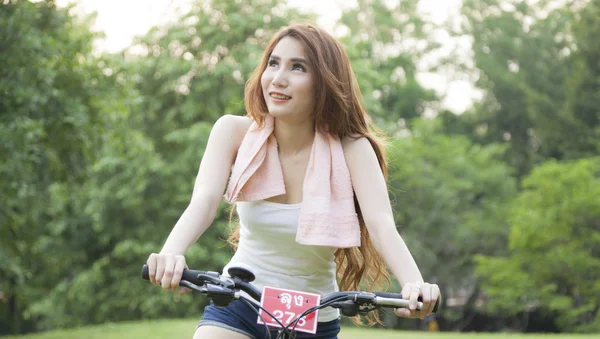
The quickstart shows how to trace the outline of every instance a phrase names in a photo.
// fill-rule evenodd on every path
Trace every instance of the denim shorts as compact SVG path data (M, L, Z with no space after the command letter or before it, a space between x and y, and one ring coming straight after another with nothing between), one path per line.
M223 308L217 307L212 304L205 307L204 313L197 327L205 325L215 326L231 330L245 335L254 339L259 339L268 338L265 326L257 323L257 315L256 311L252 310L251 306L239 300L235 300L227 306ZM319 322L317 326L317 333L313 335L308 333L296 332L295 338L302 339L307 338L330 339L337 339L337 336L340 331L340 321L337 319L329 322ZM270 328L272 338L276 338L278 331L276 328Z

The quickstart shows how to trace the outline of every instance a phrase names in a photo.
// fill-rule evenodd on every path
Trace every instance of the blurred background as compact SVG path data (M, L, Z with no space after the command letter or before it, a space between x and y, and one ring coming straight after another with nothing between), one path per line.
M198 317L207 301L204 296L190 294L178 299L140 279L140 269L150 253L159 251L169 232L189 202L195 176L213 122L223 114L244 115L243 86L271 35L292 22L314 22L336 36L348 51L368 109L376 123L389 137L390 191L398 229L410 247L426 280L440 284L444 298L443 311L431 320L405 320L383 314L386 328L470 332L600 332L600 0L545 1L541 0L364 0L346 1L254 0L50 1L0 0L0 334L16 334L122 321ZM220 271L233 253L224 240L229 232L228 207L223 202L213 226L185 255L190 268Z

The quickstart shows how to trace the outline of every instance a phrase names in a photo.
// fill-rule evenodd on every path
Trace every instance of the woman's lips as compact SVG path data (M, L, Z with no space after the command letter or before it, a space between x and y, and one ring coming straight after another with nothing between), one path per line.
M291 96L286 95L282 93L276 92L270 92L269 95L272 98L276 100L287 100L291 99Z

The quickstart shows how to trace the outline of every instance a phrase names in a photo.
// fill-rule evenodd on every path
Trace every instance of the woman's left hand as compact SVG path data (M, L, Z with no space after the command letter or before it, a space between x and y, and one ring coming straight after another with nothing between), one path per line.
M402 295L404 299L409 300L409 308L400 308L395 310L396 315L400 317L411 318L419 318L423 319L427 316L431 314L437 301L441 296L439 287L435 284L423 283L405 283L402 290ZM422 299L422 309L417 311L417 303L420 296Z

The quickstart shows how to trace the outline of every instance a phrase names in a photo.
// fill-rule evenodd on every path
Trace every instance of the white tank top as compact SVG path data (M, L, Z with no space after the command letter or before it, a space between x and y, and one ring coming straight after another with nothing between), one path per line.
M231 260L225 267L223 272L226 276L229 266L241 263L248 265L256 275L256 280L252 283L262 290L264 285L319 294L323 295L339 291L336 279L335 248L320 246L310 246L299 244L295 240L301 204L283 204L265 201L253 201L251 202L237 202L236 208L240 221L240 236L238 248ZM319 310L318 322L332 321L339 317L339 311L329 307Z

